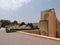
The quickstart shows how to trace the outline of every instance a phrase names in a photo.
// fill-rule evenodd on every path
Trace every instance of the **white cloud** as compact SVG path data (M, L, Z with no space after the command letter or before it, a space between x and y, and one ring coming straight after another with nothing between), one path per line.
M21 7L25 4L29 3L31 0L0 0L0 8L5 9L15 9Z

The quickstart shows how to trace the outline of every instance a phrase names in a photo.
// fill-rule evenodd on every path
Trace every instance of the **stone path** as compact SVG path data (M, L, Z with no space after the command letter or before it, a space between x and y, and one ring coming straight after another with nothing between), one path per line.
M47 39L37 37L29 35L22 33L6 33L4 27L2 31L0 28L0 45L60 45L60 42L56 41L54 41Z

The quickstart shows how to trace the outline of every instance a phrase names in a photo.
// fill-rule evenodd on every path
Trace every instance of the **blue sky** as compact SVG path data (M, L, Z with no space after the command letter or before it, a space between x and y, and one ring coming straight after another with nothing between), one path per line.
M35 23L39 22L40 18L40 14L41 16L40 12L43 10L44 10L52 8L55 8L57 18L60 20L60 8L59 3L60 5L60 0L12 0L14 1L10 0L0 0L0 21L1 19L13 21L16 20L19 22L24 22L29 23L27 22Z

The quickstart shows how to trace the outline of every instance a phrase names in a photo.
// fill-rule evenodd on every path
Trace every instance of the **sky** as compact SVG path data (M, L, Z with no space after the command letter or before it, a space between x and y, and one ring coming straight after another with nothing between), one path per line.
M43 10L54 8L56 13L56 15L59 21L60 21L60 8L59 3L60 5L60 0L0 0L0 20L3 20L1 19L6 20L14 21L15 20L19 22L19 23L22 22L29 23L27 22L34 23L39 23L40 19L40 14L41 16L40 12Z

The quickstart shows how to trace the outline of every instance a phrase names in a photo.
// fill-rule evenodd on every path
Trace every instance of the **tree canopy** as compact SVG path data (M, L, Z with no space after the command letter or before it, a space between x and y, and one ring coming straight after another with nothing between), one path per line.
M21 24L21 26L26 24L24 23L26 22L21 22L20 26Z
M11 22L8 20L2 20L1 19L2 27L5 27L5 25L9 25Z

